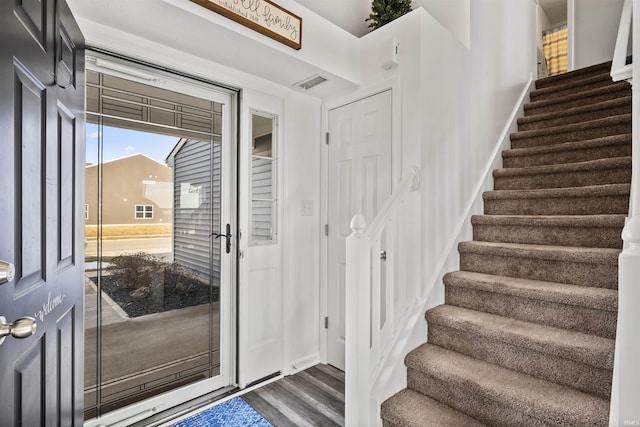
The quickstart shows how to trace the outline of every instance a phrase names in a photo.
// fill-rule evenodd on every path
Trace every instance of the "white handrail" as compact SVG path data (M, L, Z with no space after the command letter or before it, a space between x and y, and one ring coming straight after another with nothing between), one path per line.
M396 257L405 232L404 224L399 217L406 196L420 187L420 169L414 166L409 173L400 183L368 227L363 216L356 213L351 222L352 233L346 240L346 292L345 325L346 332L345 353L346 370L345 377L345 426L371 426L378 422L378 403L372 399L371 388L375 382L379 364L388 350L388 344L393 340L396 299L404 295L398 284L396 267L400 265L400 257Z
M610 75L615 82L625 80L630 81L632 78L632 64L626 64L626 61L628 49L629 38L632 26L632 14L633 10L632 5L632 0L625 0L622 11L612 63Z
M389 217L400 199L404 197L406 193L416 191L420 185L420 169L416 166L411 167L409 175L403 179L394 192L381 208L372 222L366 229L365 234L370 237L380 232L384 226L386 221Z

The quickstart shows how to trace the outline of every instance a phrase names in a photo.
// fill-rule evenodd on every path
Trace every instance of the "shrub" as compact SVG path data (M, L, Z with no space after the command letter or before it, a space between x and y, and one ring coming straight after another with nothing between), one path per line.
M131 290L131 296L139 298L144 297L150 294L154 285L154 276L160 273L163 263L147 253L140 252L135 254L116 256L110 261L111 265L108 269L112 278L118 287ZM160 284L156 279L156 286Z

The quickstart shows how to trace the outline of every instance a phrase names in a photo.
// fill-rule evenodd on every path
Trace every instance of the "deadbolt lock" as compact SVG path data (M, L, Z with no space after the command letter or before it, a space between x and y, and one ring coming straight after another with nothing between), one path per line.
M15 270L14 265L8 262L0 260L0 285L10 282L14 279L15 274Z

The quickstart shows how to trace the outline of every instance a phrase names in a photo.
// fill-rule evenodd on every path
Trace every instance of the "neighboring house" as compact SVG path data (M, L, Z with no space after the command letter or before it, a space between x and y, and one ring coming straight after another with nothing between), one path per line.
M209 249L213 238L212 233L220 233L220 214L221 200L220 188L221 154L220 145L206 141L192 140L182 138L174 147L167 158L167 163L173 170L173 251L174 261L199 276L209 278L209 272L214 283L219 284L221 244L220 239L216 240L211 249L211 259Z
M102 225L125 224L151 224L162 223L171 224L172 216L173 191L172 186L172 169L142 154L138 153L133 155L112 160L103 163L102 172L104 178L102 192ZM86 182L85 219L87 225L97 224L98 200L98 165L85 165Z

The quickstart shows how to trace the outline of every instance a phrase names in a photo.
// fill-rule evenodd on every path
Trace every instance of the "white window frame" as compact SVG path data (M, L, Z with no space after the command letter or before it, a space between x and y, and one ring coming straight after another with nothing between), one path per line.
M257 116L272 120L272 127L270 131L256 135L251 134L251 147L255 148L256 140L267 135L271 135L271 156L266 156L255 155L250 151L250 157L249 164L251 168L254 159L261 159L271 161L272 167L272 188L273 192L271 198L256 198L252 193L252 187L250 182L249 189L249 246L261 246L278 244L277 219L278 221L278 178L277 174L278 166L277 138L278 128L278 115L255 109L250 109L250 117ZM255 239L252 232L253 226L252 222L253 206L253 202L264 202L271 203L272 209L272 219L270 231L270 238L266 239Z
M134 208L134 216L136 220L145 219L153 219L153 205L150 205L136 204ZM147 213L151 212L151 216L147 217ZM139 212L138 207L144 208L140 211ZM140 217L138 217L138 213L140 213L143 215ZM149 210L146 208L150 208Z

